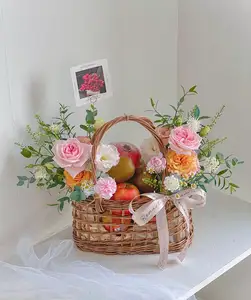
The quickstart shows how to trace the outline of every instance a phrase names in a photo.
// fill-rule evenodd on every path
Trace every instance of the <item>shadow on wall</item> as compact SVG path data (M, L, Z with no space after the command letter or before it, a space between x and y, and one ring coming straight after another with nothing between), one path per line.
M47 204L55 203L58 196L55 190L51 194L47 191L38 190L34 184L31 184L29 188L25 186L19 187L16 185L18 181L17 176L25 176L29 174L23 167L31 162L19 154L21 149L13 143L18 141L25 144L30 142L30 138L26 132L26 128L24 126L17 128L17 125L15 126L14 139L7 137L4 142L4 147L9 150L2 163L2 168L0 178L1 204L1 213L0 211L2 225L0 231L0 249L4 245L6 249L6 244L10 246L14 245L21 236L28 235L36 240L37 238L53 228L59 222L64 222L65 215L69 216L70 206L63 214L59 214L56 207L49 207ZM24 113L27 115L27 124L34 124L33 115L38 112L44 116L47 108L43 101L45 91L45 87L40 80L32 82L30 86L26 104L28 108Z

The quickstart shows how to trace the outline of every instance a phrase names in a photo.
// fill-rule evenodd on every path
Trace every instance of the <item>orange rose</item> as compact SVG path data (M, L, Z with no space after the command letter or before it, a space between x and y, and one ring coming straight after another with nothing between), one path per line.
M91 178L92 173L89 171L84 171L80 172L74 179L65 169L64 174L66 181L66 185L72 189L76 186L79 186L85 181L91 180L92 176Z
M176 173L183 177L189 177L197 173L200 169L199 163L196 152L192 152L191 155L178 154L174 151L172 150L168 150L167 156L167 160L168 170L171 173Z

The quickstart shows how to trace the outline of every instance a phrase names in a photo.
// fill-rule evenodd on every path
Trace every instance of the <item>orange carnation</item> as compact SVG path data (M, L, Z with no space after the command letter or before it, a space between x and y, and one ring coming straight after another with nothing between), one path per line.
M66 185L72 189L76 186L80 186L84 181L88 181L92 179L91 178L92 173L89 171L84 171L80 172L74 179L65 169L64 174L66 181Z
M172 150L168 150L167 156L167 160L168 170L171 173L176 173L183 177L189 177L197 173L200 169L199 163L196 152L192 152L191 155L178 154L174 151Z

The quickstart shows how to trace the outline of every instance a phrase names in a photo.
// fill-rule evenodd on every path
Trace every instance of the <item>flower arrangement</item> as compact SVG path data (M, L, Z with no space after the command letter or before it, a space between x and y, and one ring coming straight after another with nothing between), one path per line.
M100 77L98 74L94 73L88 74L87 72L82 78L84 82L81 86L80 89L80 91L86 91L99 92L100 90L104 85L104 80L100 79Z
M151 98L151 106L155 116L156 132L161 139L166 149L166 154L161 153L155 138L150 138L143 141L139 149L130 143L100 144L97 149L95 160L96 174L94 174L91 163L92 139L93 135L104 123L103 119L97 118L98 112L96 107L92 104L86 111L85 124L81 124L80 128L85 131L85 136L77 136L74 126L71 126L68 120L72 114L66 106L60 104L59 117L53 119L53 123L49 124L43 121L39 115L35 115L38 125L38 130L34 132L28 124L27 130L33 141L32 145L17 144L21 149L21 155L33 161L25 167L30 176L18 176L18 186L28 185L35 183L37 187L48 189L57 188L60 196L56 204L50 204L58 207L60 211L64 208L65 203L73 201L77 202L92 199L96 193L105 200L121 200L125 199L132 200L141 193L152 192L173 195L178 199L182 190L199 188L207 192L206 185L212 183L224 190L228 190L232 193L239 187L230 180L234 168L243 162L232 156L226 156L213 150L216 145L223 142L226 138L210 140L207 136L223 113L224 105L214 117L202 116L199 108L196 104L186 115L182 109L182 105L186 97L197 94L195 85L187 91L183 88L183 95L175 107L170 105L174 112L173 116L159 112L157 103ZM95 74L86 74L84 78L85 82L82 86L82 90L90 89L95 90L100 88L103 83ZM97 181L93 181L94 175ZM163 181L163 172L165 177Z

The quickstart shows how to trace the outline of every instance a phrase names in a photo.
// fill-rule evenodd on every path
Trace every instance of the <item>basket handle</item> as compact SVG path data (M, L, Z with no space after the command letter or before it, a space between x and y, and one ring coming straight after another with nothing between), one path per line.
M121 116L114 119L106 123L96 131L92 138L91 144L92 142L92 146L93 144L91 156L91 161L93 176L93 180L95 184L96 182L96 170L95 159L98 146L105 133L113 126L121 122L125 122L130 121L138 123L148 130L150 132L157 142L159 146L161 152L165 157L166 150L165 146L155 130L155 127L151 120L145 117L141 117L130 115L124 115L126 116ZM165 174L163 174L163 179L164 181Z

